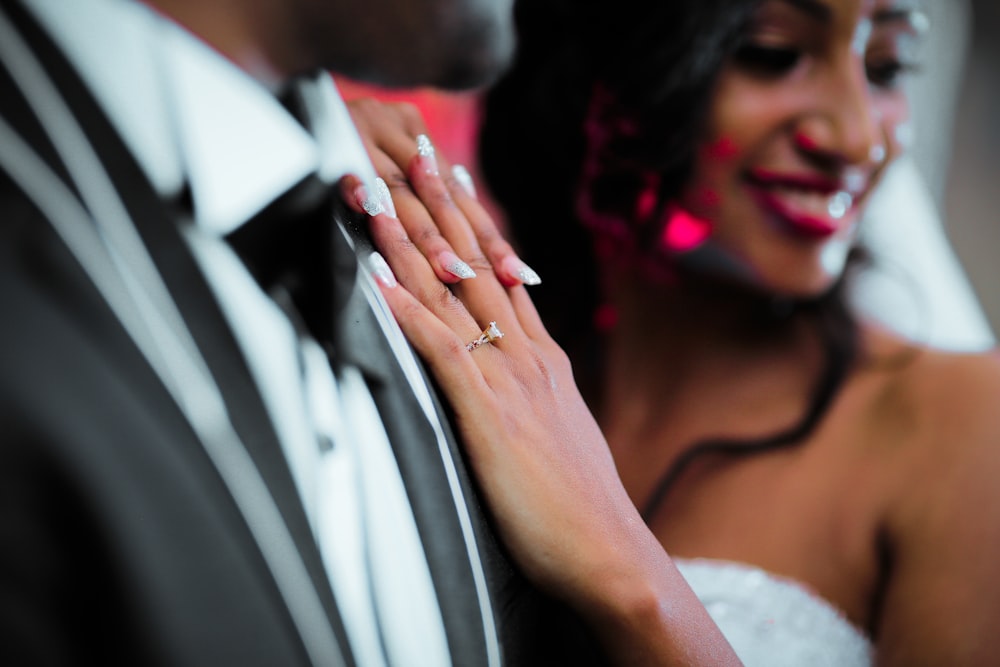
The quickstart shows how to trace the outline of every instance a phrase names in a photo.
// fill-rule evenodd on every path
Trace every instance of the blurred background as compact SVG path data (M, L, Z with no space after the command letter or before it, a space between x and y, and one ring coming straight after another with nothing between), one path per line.
M932 184L939 184L939 201L946 230L990 321L995 332L1000 332L1000 2L989 0L925 0L933 22L937 13L947 31L959 35L952 51L963 62L953 80L955 105L950 117L944 119L939 138L928 136L921 147L928 155L918 157ZM934 98L933 86L928 86L917 100ZM941 151L944 155L938 166L934 167L933 150ZM928 71L927 84L937 78L935 71ZM944 145L939 148L931 147L935 141ZM935 52L945 52L943 43ZM940 86L951 87L944 79ZM930 46L942 40L935 37Z
M920 71L911 81L916 134L912 157L927 192L911 196L922 205L928 198L994 333L1000 331L1000 4L995 0L919 0L932 24L920 58ZM373 94L384 99L410 101L421 107L436 145L452 162L464 163L475 177L479 176L475 158L476 104L475 95L450 95L431 90L388 92L341 80L337 81L346 99ZM904 202L896 201L885 207L889 212L902 210ZM895 242L906 244L905 226ZM908 197L905 189L893 197Z

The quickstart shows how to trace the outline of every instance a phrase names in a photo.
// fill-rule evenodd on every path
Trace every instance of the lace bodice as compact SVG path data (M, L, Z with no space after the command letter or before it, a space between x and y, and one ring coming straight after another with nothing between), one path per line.
M676 564L746 666L759 667L869 667L873 661L873 648L870 640L829 603L793 580L778 577L755 567L726 561L699 559L675 559Z

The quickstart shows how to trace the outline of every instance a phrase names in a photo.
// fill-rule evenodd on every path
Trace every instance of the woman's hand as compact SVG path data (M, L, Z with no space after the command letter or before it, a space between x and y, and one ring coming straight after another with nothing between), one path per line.
M349 107L377 171L392 193L412 193L407 174L416 139L422 136L427 140L418 147L419 163L415 167L421 174L433 174L440 179L424 179L428 196L449 199L452 192L461 195L461 200L470 214L463 222L476 237L484 257L490 264L499 280L506 286L522 284L533 285L540 283L540 277L518 257L485 210L477 201L474 180L463 165L449 165L434 149L421 116L414 106L406 103L386 104L367 98L350 102ZM426 209L418 203L407 209L402 217L408 231L442 282L452 283L475 276L475 271L457 256L437 225L437 221L428 217ZM358 179L348 177L342 184L344 199L358 210L372 211L371 205L381 200L377 193L369 193ZM436 210L449 214L447 205ZM450 214L441 223L453 219Z
M453 174L442 158L419 149L416 137L427 135L415 110L406 106L374 106L365 102L362 115L354 113L381 176L389 186L398 219L382 213L371 218L373 239L404 289L386 288L384 294L408 338L428 363L454 407L458 427L476 473L509 545L530 576L556 590L576 589L584 582L561 581L603 572L604 563L595 563L592 570L576 573L566 567L571 536L601 544L621 528L637 520L599 428L576 389L567 357L548 335L519 279L493 270L517 257L477 200ZM471 351L466 348L494 320L505 336ZM447 267L459 259L476 274L463 279ZM605 508L606 516L578 512L579 506ZM358 183L349 177L342 185L349 196Z
M528 577L583 612L620 662L661 664L676 658L687 664L726 664L729 648L630 501L620 481L604 437L576 387L568 358L546 331L516 270L519 260L475 197L440 157L428 150L425 126L413 107L366 102L351 108L378 171L388 185L398 218L379 212L371 218L371 235L396 279L377 274L385 297L407 337L430 367L455 411L457 427L473 470L508 549ZM360 209L368 196L350 176L341 184L347 201ZM504 336L469 349L493 321ZM476 276L460 277L448 266L459 258Z

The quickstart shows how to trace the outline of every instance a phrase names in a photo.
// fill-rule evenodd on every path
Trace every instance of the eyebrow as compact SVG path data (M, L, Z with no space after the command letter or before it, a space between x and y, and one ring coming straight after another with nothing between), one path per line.
M784 0L782 1L800 10L818 20L824 22L830 21L832 17L832 11L829 6L817 0Z
M873 18L873 22L877 25L896 23L902 23L913 28L915 32L920 33L926 30L927 19L925 14L918 9L911 7L902 7L898 8L892 8L878 11Z
M924 14L918 9L911 7L899 7L879 10L873 18L873 23L879 25L891 23L905 23L916 27L921 19L926 22ZM832 18L832 10L830 6L820 0L781 0L784 2L822 22L829 22Z

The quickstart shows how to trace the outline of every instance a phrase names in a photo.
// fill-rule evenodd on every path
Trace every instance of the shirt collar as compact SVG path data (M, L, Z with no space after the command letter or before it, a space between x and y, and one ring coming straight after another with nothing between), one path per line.
M189 32L142 4L125 0L28 0L27 4L73 62L157 191L164 197L176 196L185 183L190 187L196 224L220 236L233 230L311 173L331 184L349 171L369 182L375 174L343 102L329 74L302 84L312 135L295 120L266 87Z

